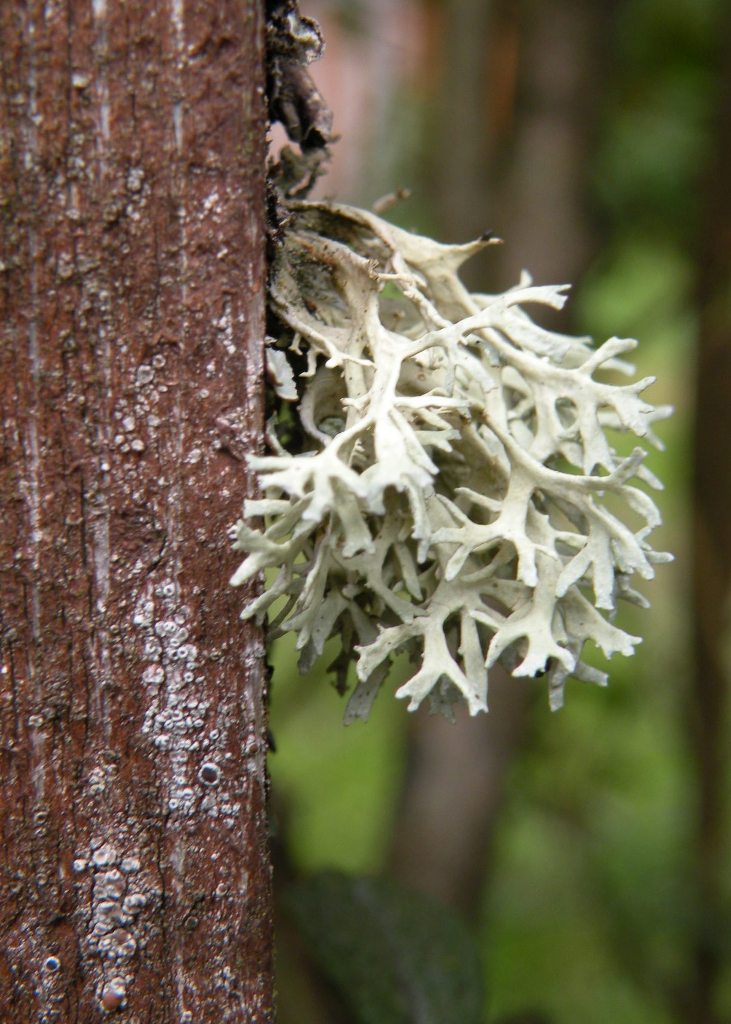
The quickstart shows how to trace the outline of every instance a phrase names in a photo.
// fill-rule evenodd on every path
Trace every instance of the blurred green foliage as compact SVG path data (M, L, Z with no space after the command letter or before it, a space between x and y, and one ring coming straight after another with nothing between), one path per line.
M475 939L458 917L423 897L387 881L327 872L291 887L286 903L308 944L310 953L346 999L354 1024L455 1024L481 1024L483 999L480 957Z
M286 637L275 644L271 726L278 751L270 759L276 826L290 858L300 871L311 872L332 867L357 873L375 872L382 863L391 826L405 754L405 706L385 696L376 702L367 725L360 723L344 728L342 721L345 702L323 678L318 666L304 678L298 674L292 637Z

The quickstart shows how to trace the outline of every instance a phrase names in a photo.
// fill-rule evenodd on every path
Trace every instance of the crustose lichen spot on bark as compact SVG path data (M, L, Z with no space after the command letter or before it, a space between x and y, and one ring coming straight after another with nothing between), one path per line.
M274 418L269 431L272 455L250 458L264 497L246 502L234 543L247 556L231 580L235 586L268 569L271 582L242 614L262 619L276 601L269 635L296 632L302 670L310 668L331 636L341 637L342 652L333 665L342 686L353 651L357 654L357 684L347 704L346 721L367 716L396 652L408 651L414 670L397 692L414 710L426 698L440 711L463 699L472 715L487 708L488 669L500 660L514 676L546 675L552 708L560 706L567 676L604 685L607 676L581 660L586 640L606 653L630 655L639 640L611 623L618 598L645 605L631 578L653 578L655 565L671 556L651 550L647 535L661 522L657 507L639 483L661 486L645 466L642 446L621 458L606 432L627 432L660 447L651 427L671 410L650 405L642 396L653 377L620 386L603 380L605 371L634 372L622 358L637 342L614 338L595 349L586 340L550 332L532 321L525 307L564 305L566 286L534 286L527 274L512 290L495 295L469 293L458 277L459 265L490 240L450 246L398 229L370 212L326 203L296 202L273 269L270 302L280 336L268 339L270 371L282 404L296 400L295 416Z

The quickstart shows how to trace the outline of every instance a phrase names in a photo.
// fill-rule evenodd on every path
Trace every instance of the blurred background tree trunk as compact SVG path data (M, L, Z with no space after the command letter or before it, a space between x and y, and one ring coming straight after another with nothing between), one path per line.
M443 5L445 50L433 131L440 144L431 150L433 211L440 237L468 239L488 227L509 242L497 255L493 249L467 264L463 277L474 285L497 278L502 289L516 283L523 268L528 266L538 283L579 281L596 250L595 229L589 210L590 160L599 110L604 100L609 8L605 3L584 4L569 0L549 5L454 0ZM407 769L394 831L390 863L394 876L454 905L471 916L477 916L510 765L525 730L526 711L536 687L532 681L510 679L498 666L490 672L489 714L473 720L461 714L453 725L436 716L419 715L410 723ZM554 319L567 328L567 314Z
M102 1010L118 1011L116 1020L211 1024L272 1021L270 874L266 810L266 692L260 633L238 621L241 599L226 583L234 565L227 536L245 489L244 454L258 448L262 429L261 352L264 312L263 202L265 129L262 12L255 0L181 0L149 4L141 0L17 0L0 7L2 259L2 682L0 954L0 1018L8 1024L99 1020Z
M730 686L728 652L731 606L731 129L731 17L726 16L721 55L719 88L713 136L714 144L705 183L705 202L701 217L698 252L697 304L699 317L693 458L693 623L694 631L690 737L697 794L697 817L694 874L698 912L693 938L690 979L683 1012L688 1024L720 1024L725 1017L719 1000L728 947L721 911L727 903L728 851L728 723Z

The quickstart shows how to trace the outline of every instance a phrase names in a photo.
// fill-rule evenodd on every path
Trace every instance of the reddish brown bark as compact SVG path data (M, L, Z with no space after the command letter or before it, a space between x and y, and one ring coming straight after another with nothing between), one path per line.
M226 586L235 562L226 534L245 491L244 451L257 447L261 431L261 340L263 332L263 198L264 140L262 15L256 0L55 0L17 0L0 5L2 259L2 581L2 740L0 938L0 1018L5 1022L91 1022L105 1017L136 1022L264 1022L272 1020L270 885L265 802L265 690L259 634L237 620L242 597Z

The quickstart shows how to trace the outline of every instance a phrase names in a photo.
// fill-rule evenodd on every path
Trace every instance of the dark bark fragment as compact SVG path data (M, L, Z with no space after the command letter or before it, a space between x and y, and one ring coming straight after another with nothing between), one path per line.
M323 149L332 138L332 114L307 71L306 65L319 58L324 50L324 43L317 23L312 19L302 16L295 0L270 0L267 4L267 92L270 122L281 122L291 140L300 144L303 150Z
M5 1022L94 1021L113 1011L120 1022L269 1022L272 1018L270 882L266 817L266 722L261 637L237 621L241 598L226 586L235 563L225 534L240 506L246 470L225 439L233 432L242 451L260 446L262 410L264 140L263 19L255 0L182 0L150 5L137 0L63 0L52 5L29 0L0 5L2 137L0 160L2 295L2 581L2 743L0 941L0 1017Z

